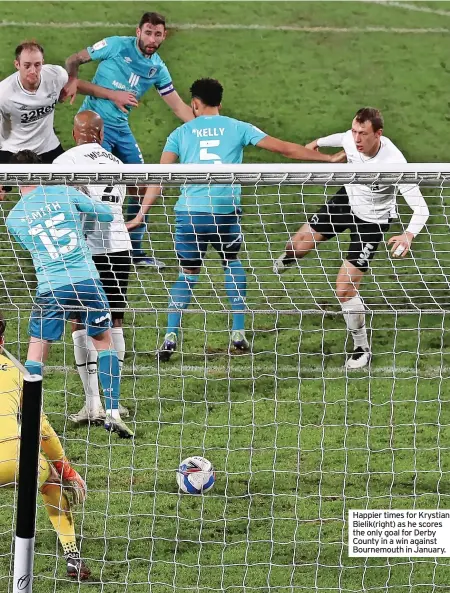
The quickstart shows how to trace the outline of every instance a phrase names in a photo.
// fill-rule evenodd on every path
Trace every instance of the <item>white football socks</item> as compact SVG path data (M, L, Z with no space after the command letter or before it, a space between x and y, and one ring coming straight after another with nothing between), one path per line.
M111 330L113 344L114 348L117 352L119 363L120 370L122 371L124 361L125 353L125 341L122 327L113 327Z
M360 296L356 295L349 300L341 304L341 306L346 324L348 330L352 336L354 344L354 349L360 347L366 350L369 350L369 346L365 322L365 309L364 304Z
M95 410L101 406L101 402L99 390L97 370L97 363L98 353L91 339L87 335L86 329L75 331L72 335L74 346L75 362L84 388L86 400L86 407L88 411Z
M87 334L86 329L75 331L72 335L74 346L75 359L78 371L84 388L86 400L86 407L88 411L98 409L101 405L97 368L98 353L93 341ZM122 327L116 327L111 329L113 345L118 355L120 371L122 371L125 352L125 341ZM118 410L106 410L115 420L120 418Z

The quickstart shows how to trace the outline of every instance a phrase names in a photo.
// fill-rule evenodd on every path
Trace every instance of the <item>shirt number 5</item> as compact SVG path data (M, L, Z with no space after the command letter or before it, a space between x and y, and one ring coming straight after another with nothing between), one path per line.
M216 164L221 164L221 157L214 153L208 152L208 148L212 148L220 146L220 140L201 140L200 143L200 157L199 157L201 161L212 161Z

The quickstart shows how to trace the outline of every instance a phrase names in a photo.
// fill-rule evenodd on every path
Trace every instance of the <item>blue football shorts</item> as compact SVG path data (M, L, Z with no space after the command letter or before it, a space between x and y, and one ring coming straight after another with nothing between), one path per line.
M240 221L241 210L228 214L189 213L183 214L177 213L176 219L175 248L181 266L185 268L195 268L201 266L209 244L218 252L223 262L236 259L240 250L243 241Z
M143 164L144 162L143 156L138 144L130 128L115 128L105 125L104 128L104 138L102 146L121 160L124 164Z
M36 296L29 322L29 336L50 341L59 340L63 333L66 320L76 311L77 316L86 327L88 335L93 336L100 334L111 327L111 316L107 299L100 280L88 279L78 283L61 287L56 290L42 294Z

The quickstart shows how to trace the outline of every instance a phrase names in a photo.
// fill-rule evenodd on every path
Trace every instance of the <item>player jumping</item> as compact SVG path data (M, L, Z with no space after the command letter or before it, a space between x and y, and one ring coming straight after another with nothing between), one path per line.
M350 229L350 244L348 252L336 279L336 295L340 302L347 328L353 339L354 351L346 362L347 369L358 369L368 365L371 358L365 323L365 307L359 292L361 282L378 247L389 227L391 214L395 211L397 186L388 186L351 184L340 188L333 197L312 216L287 243L286 250L274 263L274 271L280 273L304 257L321 242L328 240L345 230ZM311 142L306 146L316 151L319 147L343 147L349 163L391 164L407 162L400 150L383 133L383 117L377 109L367 107L359 110L354 117L351 129L344 133L334 134ZM405 233L390 238L387 244L392 245L391 253L395 257L405 257L415 236L421 231L429 216L429 210L419 188L414 185L399 185L399 189L413 213Z
M41 415L41 447L46 456L40 454L39 463L39 489L43 498L45 508L63 549L67 565L67 576L84 581L89 577L90 571L81 558L76 542L74 522L70 497L72 496L73 504L82 504L86 496L86 484L79 474L70 465L57 435L50 424L45 414ZM20 371L2 353L6 323L0 312L0 482L0 486L14 485L17 479L20 444L20 429L19 422L21 406L21 392L23 380Z
M84 233L110 306L113 326L111 332L114 349L118 352L119 366L122 371L125 349L125 343L123 331L124 312L116 309L127 307L126 297L131 261L131 242L123 217L122 209L126 193L126 186L119 186L90 185L85 188L93 200L109 203L114 217L111 222L93 222L87 219L84 225ZM105 414L100 398L97 371L97 362L98 354L92 339L87 336L86 329L79 318L72 323L72 335L77 368L85 390L86 404L78 413L68 417L75 423L95 422L104 420ZM92 111L81 111L74 118L73 136L77 144L55 160L55 164L73 167L96 164L101 165L122 164L120 160L101 146L104 134L102 117ZM121 417L126 417L129 411L119 405Z
M90 252L83 235L80 212L95 216L101 222L112 222L113 216L111 209L107 204L94 201L76 189L66 186L54 186L46 187L29 185L20 187L22 197L9 214L5 225L21 246L31 254L38 281L37 293L29 325L30 340L27 359L25 366L31 374L41 374L52 342L61 338L65 322L71 311L80 309L80 316L98 351L99 376L106 399L106 408L105 430L116 432L122 438L130 438L134 435L121 418L118 409L120 393L120 370L117 352L113 348L113 343L110 330L110 313L108 303ZM33 164L39 162L39 157L31 151L21 151L12 157L12 164Z
M181 269L178 279L170 292L168 324L163 345L158 354L159 360L168 361L176 348L182 312L190 304L193 289L198 281L203 259L209 243L220 254L225 274L225 287L233 313L232 333L231 338L234 349L246 351L250 346L245 336L244 319L246 288L246 274L238 256L242 243L240 195L240 185L214 186L213 192L207 185L185 185L182 189L180 198L175 206L176 218L175 246ZM161 164L174 164L178 159L181 164L233 164L242 162L244 147L251 144L292 159L332 162L338 162L341 158L340 154L332 156L310 150L300 145L288 142L269 136L251 124L219 115L223 92L222 85L216 80L208 78L195 81L190 90L192 97L191 104L195 119L176 129L168 138L160 160ZM150 186L146 192L141 211L136 218L127 225L130 229L141 222L142 218L161 192L160 186Z
M182 100L174 88L170 74L165 64L156 52L166 38L166 25L164 16L154 12L143 14L136 31L136 37L115 36L106 38L67 58L66 65L69 75L69 81L65 89L65 95L74 98L77 91L87 95L80 110L93 110L102 116L105 127L103 147L128 164L144 163L141 151L128 123L129 112L148 89L154 86L165 102L182 121L189 121L193 117L191 109ZM146 227L144 222L131 233L133 249L133 262L137 265L164 267L163 262L147 257L141 247ZM79 66L92 60L100 61L92 83L78 79ZM140 206L137 190L134 197L130 198L127 215L130 220L139 212ZM113 103L111 97L118 89L124 92L122 109Z

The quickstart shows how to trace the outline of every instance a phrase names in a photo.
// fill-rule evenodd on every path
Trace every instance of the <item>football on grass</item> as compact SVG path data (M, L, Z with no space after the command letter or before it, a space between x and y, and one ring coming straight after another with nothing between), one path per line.
M191 456L182 461L176 473L176 477L179 488L185 493L198 495L211 490L215 482L215 471L210 461L203 457L199 456Z

